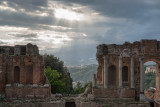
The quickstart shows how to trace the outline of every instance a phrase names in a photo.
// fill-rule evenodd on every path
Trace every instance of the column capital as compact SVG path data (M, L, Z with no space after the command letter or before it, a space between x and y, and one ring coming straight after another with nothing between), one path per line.
M142 60L144 60L144 56L140 55L139 58L140 62Z
M109 54L105 54L104 56L103 54L103 57L107 57L108 55Z
M104 60L108 59L108 55L103 55Z
M119 60L122 60L122 55L119 55Z
M130 53L129 55L132 59L134 56L134 54Z

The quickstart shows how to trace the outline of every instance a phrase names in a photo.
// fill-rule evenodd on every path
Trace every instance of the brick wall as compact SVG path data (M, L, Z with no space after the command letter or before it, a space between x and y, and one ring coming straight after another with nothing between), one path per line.
M6 87L5 90L5 94L7 98L49 98L51 94L51 89L49 85L49 87L39 86L33 87L35 86L30 87L32 86L28 87L27 86L23 87L16 87L12 86L10 87Z
M108 89L101 88L97 89L99 88L93 88L92 91L93 95L97 98L135 98L135 90L134 89L124 88L119 89L117 88L113 88L115 89L111 88L106 88Z

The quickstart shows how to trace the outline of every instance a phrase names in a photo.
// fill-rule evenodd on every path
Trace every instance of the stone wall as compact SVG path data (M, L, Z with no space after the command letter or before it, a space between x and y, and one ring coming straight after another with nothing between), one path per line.
M94 97L99 98L135 98L135 90L133 89L125 88L117 89L119 88L112 89L114 88L106 88L108 89L102 88L93 88L92 91L92 95L93 93Z
M64 104L60 102L37 102L35 103L30 103L16 104L9 104L11 103L7 104L9 103L4 104L0 104L0 107L62 107L63 106L64 107Z
M140 65L142 62L144 67L144 63L148 61L153 61L157 64L156 75L156 93L155 98L158 98L159 88L159 73L160 67L159 69L160 63L160 41L154 40L140 40L142 41L137 41L133 43L126 42L123 44L118 45L116 44L102 44L98 46L97 47L97 51L96 56L98 63L98 67L96 75L97 87L100 88L104 88L104 71L105 73L104 69L106 65L104 65L104 57L107 56L106 62L107 60L107 65L106 70L108 77L105 77L108 79L107 88L110 88L114 90L113 88L135 88L135 95L136 99L139 99L140 93L143 93L144 87L143 80L144 76L141 75L140 71L142 70ZM112 71L108 68L112 66L116 67L115 68L115 75L110 75L109 72ZM122 78L120 78L120 61L119 57L122 57ZM128 70L128 74L127 72L128 77L125 75L123 75L123 67L126 67ZM111 82L109 81L115 81L116 84L114 87L110 87L109 85ZM131 73L131 58L133 58L133 65L132 63L134 73ZM125 79L126 80L128 79L128 81L123 81L123 76L128 78ZM134 74L133 81L131 81L132 74ZM131 86L134 82L134 86L131 87ZM121 80L122 82L122 87L121 84ZM140 87L140 83L142 83L141 85Z
M22 97L22 98L28 95L34 96L34 97L38 95L42 95L46 98L48 98L50 96L51 92L51 87L45 75L44 71L44 67L43 56L39 55L39 50L37 46L36 45L28 44L26 45L17 45L13 47L5 46L0 46L0 94L6 94L6 97L10 98L13 97ZM47 88L46 86L47 83ZM29 87L32 86L34 87Z
M113 101L107 102L108 101L103 102L99 101L92 101L86 102L88 101L84 102L85 101L81 102L80 102L76 104L76 107L150 107L150 104L147 102L134 102L130 101L132 102L128 101L125 102L121 101L116 101L118 102ZM155 106L158 107L160 106Z
M12 86L8 84L6 85L5 94L7 98L31 98L33 98L31 99L36 98L41 99L45 98L49 98L51 94L51 91L47 88L50 88L49 84L42 85L40 86L39 84L39 86L35 84L33 85L24 86L21 84L16 85L18 86Z

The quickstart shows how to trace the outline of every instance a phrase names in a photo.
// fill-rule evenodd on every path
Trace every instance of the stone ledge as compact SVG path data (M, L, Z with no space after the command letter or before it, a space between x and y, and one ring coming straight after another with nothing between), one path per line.
M93 88L92 90L92 94L96 97L94 98L135 98L135 90L127 88Z
M11 84L6 84L6 88L10 88L11 86Z
M44 88L49 88L50 85L48 84L44 84Z
M35 95L36 98L41 99L45 98L45 96L43 95Z
M34 98L34 95L27 95L24 97L29 98Z

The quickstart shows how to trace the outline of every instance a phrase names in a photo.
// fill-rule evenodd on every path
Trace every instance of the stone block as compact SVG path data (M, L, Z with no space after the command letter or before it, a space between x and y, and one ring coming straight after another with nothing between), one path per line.
M26 95L26 98L34 98L36 96L32 95Z
M32 87L33 88L37 88L39 86L37 84L33 84Z
M48 84L44 84L44 88L49 88L50 85Z
M6 84L6 88L10 88L11 86L11 84Z
M18 84L18 88L23 88L25 86L22 84Z
M43 95L35 95L36 98L41 99L45 98L45 96Z

